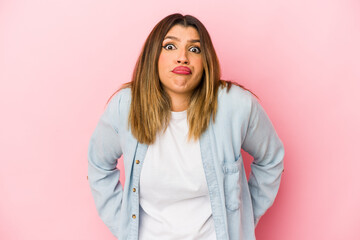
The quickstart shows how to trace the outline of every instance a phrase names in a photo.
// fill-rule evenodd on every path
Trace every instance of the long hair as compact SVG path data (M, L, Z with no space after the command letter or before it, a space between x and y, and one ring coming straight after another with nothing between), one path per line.
M189 127L188 138L198 139L207 128L212 117L214 122L217 109L217 93L220 86L225 87L227 84L228 88L232 85L220 79L220 68L219 61L217 56L209 34L204 25L196 18L190 15L184 15L177 13L168 16L161 20L152 30L145 42L135 66L131 82L126 83L112 95L124 88L131 87L131 104L128 119L129 126L133 135L140 143L151 144L155 142L156 136L159 131L165 131L169 123L171 116L171 99L164 89L160 81L158 70L158 61L160 54L163 40L170 29L175 25L190 26L195 28L198 32L200 39L201 52L203 61L203 73L202 78L199 84L194 90L190 98L187 110L187 119Z

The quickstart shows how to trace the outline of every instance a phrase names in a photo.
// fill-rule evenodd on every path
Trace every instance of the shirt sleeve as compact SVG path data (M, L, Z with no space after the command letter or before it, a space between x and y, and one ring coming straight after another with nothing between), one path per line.
M123 191L122 186L119 180L120 173L116 166L118 161L122 154L119 135L117 126L120 120L119 115L120 98L117 93L110 101L100 119L91 137L88 149L88 180L98 213L101 219L116 237L119 229L119 220Z
M254 218L254 224L256 226L260 218L273 203L277 194L279 188L281 176L284 168L283 164L284 152L284 147L282 142L278 136L270 120L262 107L254 96L250 96L252 97L249 123L246 135L242 146L245 151L252 155L254 159L251 165L251 170L248 183L253 206Z

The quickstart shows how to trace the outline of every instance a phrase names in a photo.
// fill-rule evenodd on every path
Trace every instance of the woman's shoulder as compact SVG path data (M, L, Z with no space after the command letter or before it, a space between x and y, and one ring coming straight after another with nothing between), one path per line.
M116 95L118 95L120 97L131 97L131 87L127 86L123 87L122 87L117 91Z
M218 106L216 115L216 119L217 125L224 125L223 123L235 124L240 124L242 127L243 125L245 130L250 118L257 104L257 100L251 91L240 85L235 83L227 83L221 85L224 87L220 87L218 97Z
M117 102L117 103L125 101L126 102L130 100L131 96L131 88L129 87L123 87L118 90L110 97L108 102Z
M233 82L227 81L226 81L225 85L221 85L219 91L218 99L219 103L220 104L239 107L240 106L244 107L245 106L249 106L254 102L252 101L256 101L255 96L252 92L241 85Z

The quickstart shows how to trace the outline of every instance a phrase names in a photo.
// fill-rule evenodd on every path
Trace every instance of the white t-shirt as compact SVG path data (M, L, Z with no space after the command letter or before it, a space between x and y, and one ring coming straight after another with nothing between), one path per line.
M199 141L192 140L187 142L188 127L187 120L187 114L186 110L182 112L171 112L172 116L169 125L164 133L158 133L155 144L149 145L142 168L140 178L140 213L139 240L216 240L211 208L207 185L201 158Z

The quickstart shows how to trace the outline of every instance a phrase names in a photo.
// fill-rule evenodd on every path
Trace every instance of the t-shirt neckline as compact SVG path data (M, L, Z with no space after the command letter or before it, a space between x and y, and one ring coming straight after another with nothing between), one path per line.
M172 119L181 119L186 118L187 114L187 110L185 110L183 111L177 112L171 111L171 115Z

